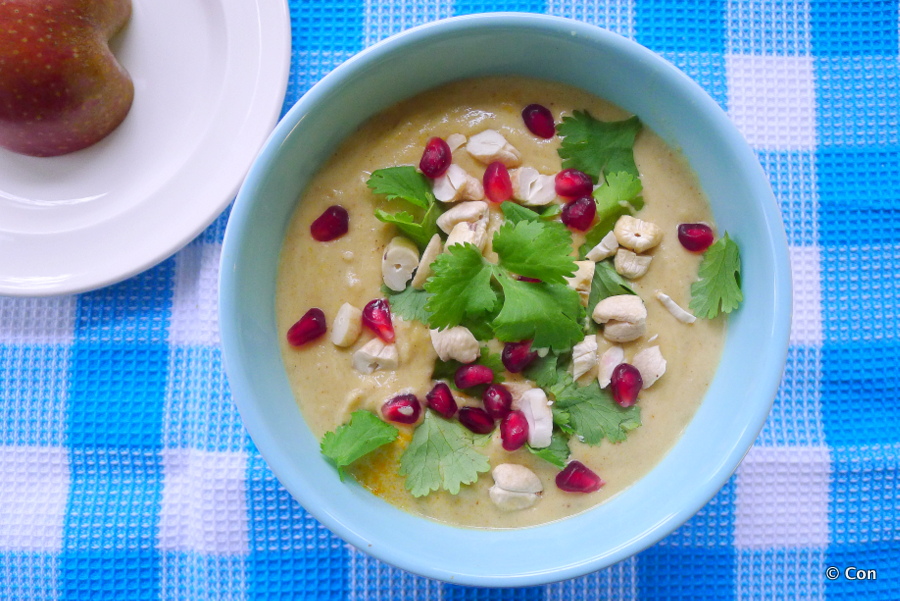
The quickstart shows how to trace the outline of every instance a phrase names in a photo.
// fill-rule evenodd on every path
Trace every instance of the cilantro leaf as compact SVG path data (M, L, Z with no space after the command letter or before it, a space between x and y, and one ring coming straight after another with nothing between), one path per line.
M641 130L642 124L636 116L618 122L605 122L595 119L586 111L574 111L571 116L565 116L557 127L557 133L563 138L558 153L562 160L562 168L574 168L584 172L591 176L595 182L600 180L603 175L620 171L639 176L633 154L633 147L636 135Z
M474 483L482 472L487 472L490 468L488 458L473 449L473 435L457 422L443 419L428 410L421 425L415 429L411 442L401 457L400 474L406 476L405 486L414 497L421 497L441 488L455 495L459 492L461 485Z
M342 425L332 432L326 432L322 439L320 446L321 452L336 465L341 481L347 474L343 468L378 448L395 440L399 433L396 427L385 422L369 411L359 410L352 413L349 422Z
M550 348L560 351L567 350L583 339L581 323L584 312L578 293L566 285L524 282L514 279L503 273L498 273L497 277L504 294L503 308L492 323L497 338L504 342L532 339L534 348Z
M382 293L388 298L390 305L392 314L396 315L407 321L411 321L416 320L425 324L429 323L430 317L430 313L425 307L429 299L431 298L431 294L424 290L418 290L409 285L401 292L393 291L386 286L382 286Z
M395 225L398 230L415 242L422 251L431 239L438 231L436 221L441 211L432 192L428 179L411 166L398 166L373 171L366 185L376 193L383 195L389 200L403 200L414 206L420 214L418 218L409 212L405 211L390 213L380 209L375 210L375 217L383 222Z
M689 306L696 316L710 319L716 317L720 312L729 313L738 307L743 299L740 284L741 261L737 244L726 234L706 250L698 270L699 280L691 285L692 297Z
M551 443L548 447L537 449L528 446L526 447L532 454L545 460L557 467L561 469L565 467L570 454L570 450L568 444L568 438L562 432L557 431L552 434Z
M367 186L377 194L384 195L389 200L402 199L422 209L429 209L435 202L435 198L431 190L430 184L427 178L412 166L397 166L377 170L372 173L367 182Z
M640 178L625 172L615 172L607 175L604 183L594 191L593 195L597 204L597 212L595 224L587 234L584 243L579 251L582 257L601 241L606 234L614 229L615 224L621 216L635 213L644 207L644 200L640 195L642 191L642 184Z
M491 284L493 266L482 258L480 251L471 243L450 246L449 251L440 255L432 264L433 275L425 282L424 289L432 295L423 308L432 313L428 325L432 328L442 329L459 325L465 318L485 314L493 310L499 299Z
M513 273L524 276L539 279L548 284L566 284L565 278L573 275L576 268L571 252L571 236L565 226L560 223L546 223L522 220L514 224L507 222L494 234L493 249L498 255L501 265Z

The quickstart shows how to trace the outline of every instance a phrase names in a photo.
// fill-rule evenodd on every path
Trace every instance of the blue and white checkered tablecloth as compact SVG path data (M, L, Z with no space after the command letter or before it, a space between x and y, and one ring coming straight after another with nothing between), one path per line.
M217 269L226 215L171 259L126 282L96 292L50 299L0 299L0 597L7 599L484 599L570 600L609 599L900 599L900 132L900 72L897 1L683 0L502 0L498 3L383 0L292 0L293 62L285 108L321 77L363 47L416 24L460 14L493 10L530 11L566 16L609 28L656 50L699 82L725 109L755 149L779 200L790 245L795 288L794 321L788 362L774 408L753 449L722 491L688 523L648 550L609 569L559 584L514 590L471 589L422 579L385 565L346 545L309 516L279 485L243 430L223 372L216 316ZM871 580L828 579L830 566L876 571Z

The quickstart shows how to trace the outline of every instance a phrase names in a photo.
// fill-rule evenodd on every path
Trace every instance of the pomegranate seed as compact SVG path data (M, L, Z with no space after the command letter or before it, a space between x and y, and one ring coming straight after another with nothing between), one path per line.
M537 352L531 350L532 340L526 340L518 342L510 342L506 343L502 352L501 357L504 367L511 373L520 373L530 365L538 356Z
M593 182L590 176L583 172L572 168L561 170L555 177L555 190L558 196L570 199L591 195L593 188Z
M386 299L375 299L366 304L362 312L362 323L371 330L386 343L390 343L394 342L395 338L394 328L393 328L389 303Z
M495 426L493 419L483 409L475 407L464 407L459 410L458 418L461 424L471 431L477 434L486 434L492 432Z
M541 283L542 280L535 278L525 276L517 275L515 277L516 280L529 283Z
M485 409L490 416L495 419L502 419L508 415L511 409L512 399L512 395L508 389L501 384L492 384L487 387L482 396L483 404Z
M494 373L489 367L481 365L464 365L456 370L454 381L457 388L464 389L483 384L489 384L494 379Z
M320 216L313 221L310 227L311 234L314 239L318 241L330 241L342 236L347 233L349 226L349 216L347 211L341 205L333 205L325 210Z
M592 196L584 196L566 204L562 210L561 215L561 220L566 226L579 231L587 231L591 226L594 220L596 213L596 203Z
M622 407L629 407L635 404L639 393L643 386L641 374L637 368L627 363L622 363L615 367L611 375L610 390L615 401Z
M426 402L429 407L444 417L448 419L452 418L457 412L458 406L454 398L448 385L443 382L438 382L429 393L426 394Z
M323 311L318 308L311 308L287 331L287 340L290 345L295 346L300 346L309 342L319 337L325 333L327 328L326 321Z
M446 141L439 137L432 137L427 142L420 162L419 167L423 174L432 179L439 177L445 173L452 161L452 153Z
M679 241L685 249L694 252L703 252L714 242L714 235L712 230L708 225L701 223L695 223L693 224L680 224L677 229Z
M552 138L556 132L554 120L552 114L549 109L539 104L530 104L523 109L522 114L523 119L526 126L534 135L546 139Z
M605 483L599 476L579 461L573 460L560 472L557 475L555 481L558 488L564 491L569 492L589 493L599 490Z
M483 185L485 194L490 201L497 203L501 203L511 198L513 193L511 179L506 166L502 163L498 161L488 165L483 177Z
M503 448L508 451L514 451L522 447L526 442L528 435L528 423L523 412L517 410L509 413L503 419L500 424L500 431Z
M382 414L386 420L403 424L412 424L417 422L421 413L421 406L419 401L414 394L402 394L392 398L384 403L381 408Z

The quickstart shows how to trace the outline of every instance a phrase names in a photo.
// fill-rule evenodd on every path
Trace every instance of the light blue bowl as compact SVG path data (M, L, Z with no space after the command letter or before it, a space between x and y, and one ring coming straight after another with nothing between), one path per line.
M303 97L278 125L250 171L233 208L225 237L220 278L220 324L227 372L234 397L250 435L280 481L313 516L352 545L388 563L425 576L457 583L487 586L525 586L571 578L612 565L654 544L692 516L720 489L745 455L764 423L781 377L788 344L791 300L788 249L779 211L758 160L721 109L690 79L652 52L616 34L565 19L527 14L491 14L449 19L410 30L369 48L334 70ZM343 139L374 113L421 91L455 79L492 74L519 74L575 85L631 111L687 156L710 200L718 226L742 244L744 304L731 320L721 364L703 403L679 442L647 476L608 502L580 515L547 525L507 531L471 530L446 526L399 511L356 484L340 482L333 467L326 462L295 404L279 353L274 308L276 268L286 225L309 179Z

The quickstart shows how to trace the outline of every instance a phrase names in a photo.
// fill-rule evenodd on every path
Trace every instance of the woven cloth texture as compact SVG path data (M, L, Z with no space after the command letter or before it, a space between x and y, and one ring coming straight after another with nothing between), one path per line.
M658 52L697 81L723 107L756 152L779 201L789 242L795 289L791 343L783 380L770 416L751 451L729 482L695 517L653 547L613 567L577 579L540 587L501 590L460 587L409 575L353 549L321 526L278 483L243 429L224 375L216 314L217 271L227 213L180 252L150 270L112 287L80 295L42 299L0 298L0 599L328 599L393 600L786 599L900 599L900 115L897 2L754 0L521 0L436 2L432 0L291 0L293 51L285 111L327 72L370 44L415 25L455 15L493 10L539 12L569 17L611 29ZM835 580L827 575L832 565L842 571Z

